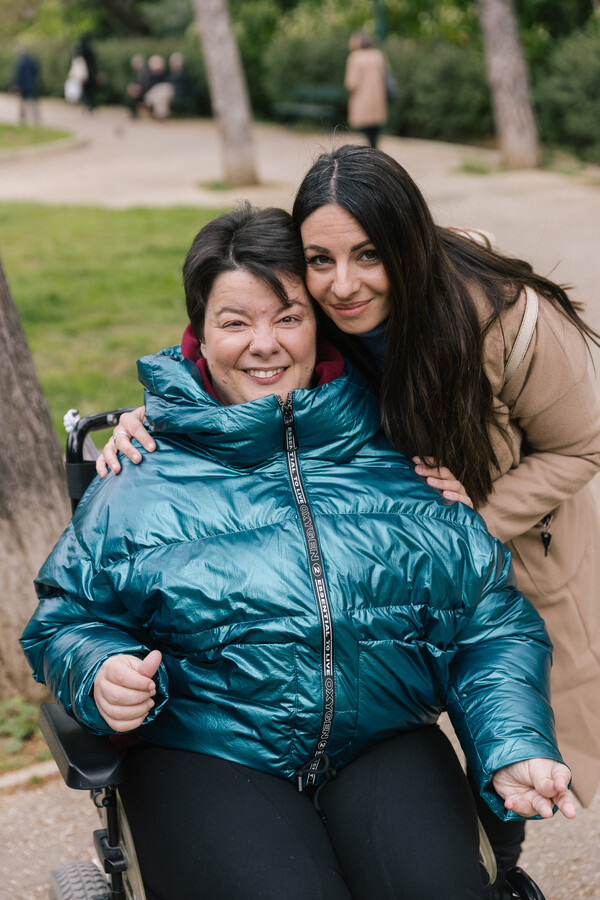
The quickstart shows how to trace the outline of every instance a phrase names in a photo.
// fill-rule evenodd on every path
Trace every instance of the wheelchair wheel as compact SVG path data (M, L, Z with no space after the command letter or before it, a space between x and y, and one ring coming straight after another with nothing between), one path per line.
M82 861L74 861L62 864L54 869L51 874L49 900L95 900L109 896L109 885L100 870L92 862Z
M545 900L544 895L539 887L527 873L517 866L509 870L506 877L506 881L509 888L513 891L513 895L521 900Z

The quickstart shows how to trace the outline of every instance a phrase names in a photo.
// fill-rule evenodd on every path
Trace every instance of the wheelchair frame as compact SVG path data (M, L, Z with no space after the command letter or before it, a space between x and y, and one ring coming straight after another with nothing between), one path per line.
M53 870L50 900L113 900L146 900L143 882L131 834L118 792L118 787L124 779L122 758L109 739L86 731L56 703L41 703L38 723L67 786L74 789L90 791L91 797L100 814L104 827L93 832L96 853L105 873L88 870L91 892L79 881L85 893L58 894L61 868L66 883L78 867L95 867L93 863L82 862L68 863ZM134 408L128 407L80 418L68 435L65 466L68 491L73 512L95 474L95 462L84 459L84 442L90 433L116 425L121 414ZM518 865L509 871L506 880L516 900L545 900L543 893L537 885ZM479 822L480 858L493 883L496 876L496 862L489 840Z
M122 758L108 738L90 733L69 716L61 706L55 703L41 703L39 725L67 787L79 790L89 790L92 799L100 814L104 827L93 832L96 853L108 879L103 877L103 893L91 895L81 900L145 900L145 893L135 850L118 793L118 786L123 780ZM51 900L64 900L59 896Z

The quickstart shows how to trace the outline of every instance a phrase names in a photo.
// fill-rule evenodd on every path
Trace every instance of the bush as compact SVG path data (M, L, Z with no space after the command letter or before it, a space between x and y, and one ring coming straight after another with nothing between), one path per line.
M392 36L386 44L386 56L399 85L400 97L389 108L387 131L392 134L447 140L475 140L493 135L493 124L489 91L486 80L482 52L474 47L399 39ZM264 63L264 90L272 102L291 99L295 85L302 83L342 85L348 49L348 34L339 31L332 34L320 34L303 37L280 33L274 37L266 53ZM345 102L340 107L340 121L346 121Z
M264 89L263 68L264 58L281 15L280 5L274 0L253 0L252 3L245 2L237 3L233 22L235 34L238 44L253 112L257 118L269 118L270 98Z
M391 133L420 138L453 141L472 141L493 135L493 122L489 90L487 85L482 51L471 46L459 46L447 43L427 43L391 38L387 46L387 56L400 88L400 98L389 108L388 129Z
M40 63L39 91L42 96L62 96L64 83L70 64L70 47L63 41L59 39L48 39L27 47L28 51ZM0 90L6 90L10 87L12 74L16 58L14 42L3 40L0 44ZM59 83L60 89L57 94L53 87Z
M348 51L348 35L343 33L331 35L320 33L306 37L290 36L280 33L274 37L265 54L263 73L263 90L269 102L269 114L272 115L271 104L293 98L294 88L300 84L327 85L343 85L346 58ZM346 121L346 104L344 98L339 105L339 113L340 121Z
M20 697L16 697L0 704L0 736L9 738L4 750L8 753L18 753L22 747L24 742L33 737L37 732L37 723L38 707L31 705Z
M558 44L548 58L546 67L535 74L534 91L541 134L543 141L573 151L582 158L600 164L600 25L592 21L586 30L571 35Z

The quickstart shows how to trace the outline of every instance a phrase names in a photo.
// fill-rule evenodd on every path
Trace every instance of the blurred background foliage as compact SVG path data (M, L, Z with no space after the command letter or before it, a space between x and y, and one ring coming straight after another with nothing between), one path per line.
M298 85L342 85L349 33L363 27L382 37L383 48L400 87L400 97L389 109L388 132L404 136L470 142L492 140L493 128L490 95L485 75L483 53L475 0L311 0L229 0L229 7L242 58L255 118L276 121L275 104L292 99ZM92 37L99 61L99 102L122 104L133 53L168 55L176 49L184 53L191 92L191 112L203 116L211 115L209 93L190 0L0 0L0 88L8 89L16 45L27 44L41 62L43 95L61 96L74 42L84 33ZM600 5L598 0L514 0L543 143L578 154L582 159L600 163ZM346 100L342 92L337 107L337 122L345 126ZM380 13L385 7L385 35Z
M59 206L7 202L0 204L0 232L3 265L60 443L64 445L63 414L76 404L82 415L143 402L135 361L140 356L180 342L187 319L181 273L182 263L196 232L223 210L191 207L111 209L81 206Z

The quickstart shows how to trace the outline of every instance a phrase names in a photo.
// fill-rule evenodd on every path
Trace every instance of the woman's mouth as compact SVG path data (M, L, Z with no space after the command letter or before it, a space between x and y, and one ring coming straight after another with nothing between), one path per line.
M339 315L343 317L354 317L359 315L369 306L371 299L350 303L346 303L332 306L332 309Z
M249 369L245 370L245 373L254 380L262 384L270 384L276 382L286 370L286 367L275 367L267 369Z

